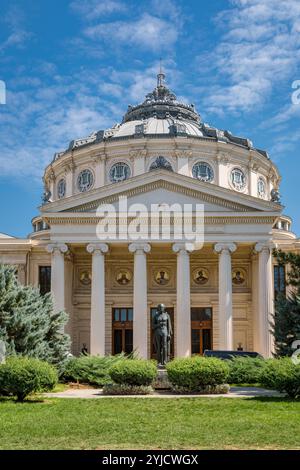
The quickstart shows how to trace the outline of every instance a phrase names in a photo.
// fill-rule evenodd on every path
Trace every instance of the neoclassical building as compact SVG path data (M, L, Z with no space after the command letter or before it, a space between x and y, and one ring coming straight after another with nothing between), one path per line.
M0 234L0 262L17 265L20 283L36 285L43 294L51 290L56 311L64 309L70 314L66 329L72 340L72 353L79 354L84 347L92 354L112 354L137 350L142 357L156 357L152 337L151 319L157 303L164 303L172 319L174 332L171 347L173 356L201 355L205 349L241 349L258 352L267 357L272 353L272 337L269 324L273 312L275 294L286 289L284 268L276 265L272 255L273 246L290 251L299 251L300 243L291 230L291 219L283 213L279 198L280 175L277 168L265 151L255 148L250 140L234 136L228 131L219 130L203 122L193 105L182 104L164 83L164 73L159 73L156 87L141 104L129 107L120 124L71 142L66 150L56 154L44 173L45 196L39 214L32 220L33 232L24 240ZM175 237L176 215L166 210L174 204L204 207L204 244L194 249L184 236L180 240ZM125 198L129 207L145 207L139 218L141 236L133 238L127 229L136 221L132 212L126 213L120 205ZM118 237L111 237L109 230L101 238L97 229L105 219L107 223L114 219ZM149 210L154 205L160 209L154 238L149 232ZM191 230L196 229L194 208L189 217ZM105 204L110 208L104 217L98 210ZM169 237L160 229L169 223Z

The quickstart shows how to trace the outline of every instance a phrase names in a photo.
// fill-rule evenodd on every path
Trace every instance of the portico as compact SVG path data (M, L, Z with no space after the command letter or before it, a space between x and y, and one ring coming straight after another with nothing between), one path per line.
M54 260L52 274L55 278L52 286L54 298L60 299L60 308L63 308L63 295L69 295L72 288L72 297L78 298L85 305L84 310L76 301L72 308L74 353L79 353L84 342L91 354L101 355L117 352L116 344L123 328L128 338L132 334L132 349L138 352L141 357L148 358L152 356L151 311L158 303L164 303L173 314L174 344L174 355L178 357L189 356L197 350L197 334L201 340L203 350L207 341L201 337L203 328L207 339L209 334L212 349L236 349L240 342L245 349L254 349L267 357L271 354L272 343L269 331L269 323L272 312L272 268L267 255L272 247L268 244L219 242L204 244L203 248L197 251L187 250L184 243L153 243L135 242L118 244L114 243L88 243L81 245L71 243L60 245L51 244L47 249L63 263L65 253L73 252L73 284L62 294L62 288L65 284L63 265ZM250 276L259 276L256 285L248 282L246 286L234 285L232 281L232 270L235 265L242 266ZM84 269L91 271L91 282L84 295L74 281L78 271L77 265L82 265L84 259ZM195 281L195 266L208 268L209 280L202 285ZM171 276L166 284L159 285L153 278L160 269L160 265ZM121 285L116 282L116 274L122 266L133 278ZM133 313L131 318L121 318L126 309ZM199 317L199 322L194 321L206 311L211 315L210 319ZM115 327L113 318L116 314L120 315ZM76 332L81 333L81 338L76 336ZM122 349L126 349L123 338Z

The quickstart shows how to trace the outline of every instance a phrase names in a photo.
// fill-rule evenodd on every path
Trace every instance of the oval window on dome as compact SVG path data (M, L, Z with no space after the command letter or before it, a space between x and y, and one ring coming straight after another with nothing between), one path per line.
M265 180L261 177L259 177L258 180L257 184L257 188L258 196L262 198L264 198L266 194L266 185Z
M212 168L208 163L204 162L199 162L194 165L192 169L192 173L193 177L202 181L209 182L211 182L214 178L214 173Z
M77 186L80 192L84 192L89 190L93 186L94 180L93 174L90 169L85 169L79 173L77 180Z
M241 191L245 188L246 184L246 177L243 171L239 168L234 168L231 172L231 183L235 190Z
M64 178L63 178L59 180L57 187L57 194L59 199L63 198L65 196L66 190L66 182Z
M129 165L123 162L118 162L111 167L109 175L111 183L112 182L119 182L127 179L130 177L131 173Z

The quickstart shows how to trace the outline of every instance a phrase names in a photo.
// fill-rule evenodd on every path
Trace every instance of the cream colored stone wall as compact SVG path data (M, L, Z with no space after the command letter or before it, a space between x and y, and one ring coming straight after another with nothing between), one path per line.
M90 335L91 289L89 285L85 285L80 282L81 275L85 272L91 272L91 255L86 252L86 247L84 243L80 246L70 246L72 255L65 258L65 278L66 308L71 317L66 329L72 338L72 353L79 354L84 342L89 349ZM258 333L255 325L256 299L256 277L253 263L257 262L257 255L253 255L253 246L248 244L238 244L238 248L232 255L232 270L242 270L245 275L245 284L238 286L233 285L233 344L235 349L240 342L244 349L251 350L255 349L255 341ZM206 244L203 249L190 255L191 283L191 307L213 307L213 349L219 349L218 294L218 256L213 251L213 244ZM151 253L147 255L148 295L148 353L150 357L151 345L150 308L162 302L168 307L174 307L174 320L176 320L176 254L172 251L170 243L163 246L152 246ZM112 307L133 307L133 277L128 285L120 286L116 279L116 275L120 269L127 269L133 276L133 256L129 251L126 244L122 246L113 247L105 257L106 285L105 332L105 350L108 355L112 352ZM31 285L38 286L38 272L39 266L46 266L51 264L51 255L45 250L46 242L42 241L29 248L25 256L24 251L25 244L18 251L13 249L13 245L2 254L2 260L7 263L14 264L22 262L26 264L26 283ZM203 286L196 285L193 279L193 272L204 267L209 273L209 281ZM169 284L159 287L155 281L155 273L162 269L168 271L170 275ZM287 252L290 248L295 252L300 249L286 242L283 247ZM175 352L176 350L176 330L175 332Z

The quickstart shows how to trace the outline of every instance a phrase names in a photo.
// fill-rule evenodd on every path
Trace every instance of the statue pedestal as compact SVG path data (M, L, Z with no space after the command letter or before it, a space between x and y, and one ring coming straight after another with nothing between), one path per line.
M165 368L163 367L158 367L157 372L157 377L155 382L154 383L154 388L158 390L167 390L171 389L171 385L168 379L167 372Z

